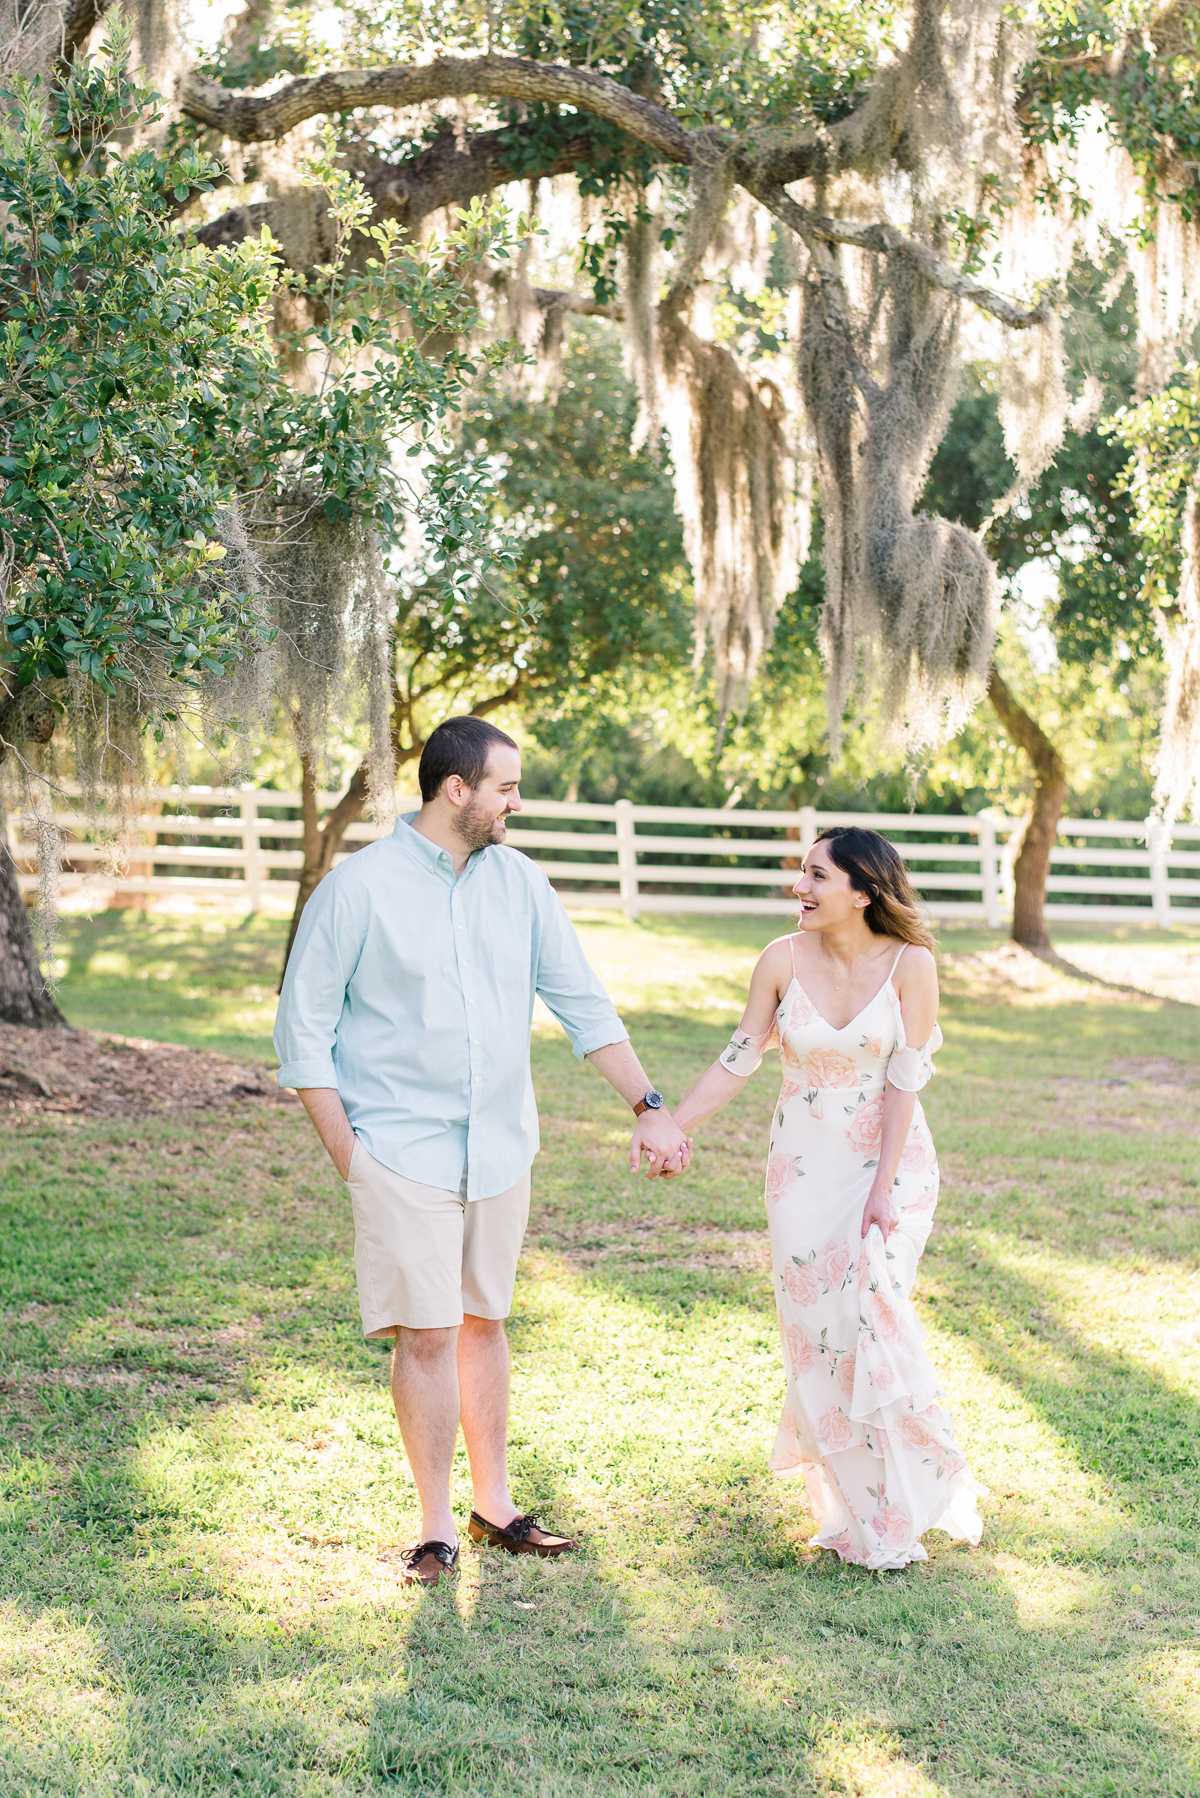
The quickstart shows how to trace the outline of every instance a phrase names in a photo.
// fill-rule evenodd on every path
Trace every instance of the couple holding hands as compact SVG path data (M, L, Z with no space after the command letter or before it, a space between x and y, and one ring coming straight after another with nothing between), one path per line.
M938 1198L938 1165L918 1097L938 1046L936 965L899 855L885 839L865 829L829 829L809 849L798 881L799 930L768 945L755 968L743 1020L726 1049L671 1112L651 1084L546 875L505 841L505 818L519 809L520 753L511 738L478 718L453 717L432 732L420 760L421 809L332 870L307 903L289 962L275 1032L280 1084L296 1089L353 1201L357 1290L366 1335L394 1340L391 1393L422 1510L422 1540L405 1553L405 1580L432 1585L458 1568L459 1549L448 1484L458 1429L463 1428L473 1487L470 1537L515 1553L556 1556L577 1545L519 1510L509 1491L506 1449L510 1366L505 1330L529 1208L531 1165L540 1143L528 1054L535 993L635 1114L630 1167L671 1178L689 1165L692 1131L737 1095L770 1047L778 1046L784 1081L772 1121L766 1176L766 1205L787 1390L769 1465L778 1473L803 1473L820 1545L867 1569L899 1568L926 1556L920 1538L930 1527L978 1543L977 1485L958 1447L909 1296Z

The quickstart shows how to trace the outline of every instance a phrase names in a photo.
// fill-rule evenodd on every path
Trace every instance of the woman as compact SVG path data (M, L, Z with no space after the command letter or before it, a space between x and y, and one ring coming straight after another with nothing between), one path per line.
M869 829L835 827L822 832L806 856L795 891L802 905L798 933L772 942L757 962L742 1023L724 1052L673 1111L676 1122L688 1132L736 1097L770 1045L779 1044L784 1079L771 1136L765 1193L788 1389L770 1464L779 1473L802 1472L819 1529L813 1542L869 1569L897 1569L927 1557L920 1538L932 1526L976 1545L983 1531L975 1500L986 1493L969 1472L921 1341L924 1334L910 1299L917 1263L931 1229L939 1179L934 1147L917 1095L933 1074L932 1054L939 1048L937 967L900 857L888 841Z

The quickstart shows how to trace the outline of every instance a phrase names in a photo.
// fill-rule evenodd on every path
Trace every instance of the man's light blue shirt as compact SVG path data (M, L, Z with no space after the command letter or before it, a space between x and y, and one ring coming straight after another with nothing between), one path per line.
M528 1056L534 995L539 994L564 1027L579 1058L628 1035L586 957L557 895L535 864L515 849L494 844L474 853L457 881L449 854L410 827L415 813L399 821L393 834L356 852L323 879L306 905L286 972L274 1035L281 1086L337 1088L356 1134L373 1158L414 1181L457 1192L466 1166L469 1201L503 1193L523 1175L541 1146Z

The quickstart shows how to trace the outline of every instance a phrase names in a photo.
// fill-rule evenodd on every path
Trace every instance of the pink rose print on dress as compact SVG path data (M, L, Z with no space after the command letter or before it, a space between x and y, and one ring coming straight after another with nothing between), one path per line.
M871 1377L877 1393L883 1395L890 1391L895 1382L892 1370L885 1363L875 1370Z
M766 1199L769 1204L777 1203L781 1198L792 1176L793 1170L791 1158L778 1154L771 1157L768 1163L766 1179Z
M832 1291L840 1290L850 1263L850 1253L848 1244L830 1241L816 1262L818 1271Z
M882 1341L891 1343L898 1340L900 1332L898 1315L894 1307L880 1291L872 1296L869 1308L872 1323L876 1336Z
M796 1029L811 1021L817 1014L803 987L798 989L792 1003L789 1020L789 1028Z
M852 1397L854 1388L856 1363L854 1355L846 1355L839 1360L836 1367L835 1376L836 1383L844 1396L848 1399Z
M899 1433L908 1447L915 1449L928 1449L939 1450L941 1445L937 1440L912 1414L901 1416L898 1425Z
M811 1086L817 1088L844 1088L856 1086L859 1082L858 1070L852 1058L837 1051L821 1049L814 1049L809 1052L803 1063L804 1074Z
M807 1306L814 1304L821 1296L819 1283L814 1269L808 1263L799 1263L793 1260L783 1270L782 1278L785 1289L790 1297L800 1305Z
M866 1101L856 1110L850 1122L847 1134L851 1147L857 1153L864 1154L878 1146L881 1138L883 1117L883 1097L877 1097Z
M890 1547L900 1548L906 1546L912 1534L912 1519L906 1512L897 1508L889 1508L884 1511L878 1512L872 1517L871 1526L881 1543Z
M882 1051L882 1043L880 1038L872 1038L867 1041L865 1045L868 1054L877 1059L881 1057Z
M922 1171L928 1167L932 1158L931 1151L932 1145L921 1141L908 1143L902 1152L899 1165L901 1169L908 1171Z
M798 1437L796 1420L792 1412L788 1409L783 1409L780 1420L780 1429L794 1438Z
M787 1328L786 1334L793 1375L808 1373L814 1363L814 1350L812 1342L798 1325L792 1325Z
M817 1421L816 1429L825 1452L832 1452L846 1448L853 1443L853 1432L844 1414L836 1406L831 1406Z

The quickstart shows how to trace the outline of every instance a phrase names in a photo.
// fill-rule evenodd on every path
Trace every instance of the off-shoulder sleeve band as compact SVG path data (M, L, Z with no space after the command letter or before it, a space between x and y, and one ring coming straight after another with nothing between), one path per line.
M726 1048L719 1057L720 1064L739 1078L746 1078L753 1074L761 1064L765 1053L778 1042L777 1027L773 1024L767 1031L754 1035L741 1031L735 1032Z
M935 1025L931 1036L923 1047L899 1047L891 1053L887 1069L887 1081L898 1090L913 1093L919 1092L926 1086L936 1071L932 1057L942 1045L943 1040L941 1030Z

